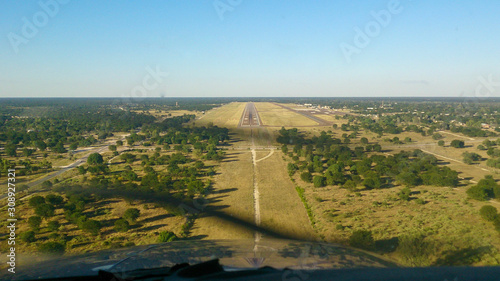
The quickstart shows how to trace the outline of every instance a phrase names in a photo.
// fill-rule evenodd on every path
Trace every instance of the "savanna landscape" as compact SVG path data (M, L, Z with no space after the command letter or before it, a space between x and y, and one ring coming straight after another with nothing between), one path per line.
M0 134L1 184L7 187L7 173L14 168L16 180L16 214L19 219L19 251L36 259L52 254L72 255L111 249L183 240L247 239L258 243L263 240L277 238L340 244L369 251L406 266L457 265L498 265L500 257L500 221L498 214L500 188L497 184L500 152L499 124L500 117L494 109L498 102L469 105L458 100L423 100L289 99L208 99L154 100L133 104L115 104L105 99L82 99L79 104L64 99L46 103L42 100L22 101L13 99L1 104L2 124ZM1 213L2 229L7 227L8 201L4 194ZM8 232L2 232L2 251L7 252ZM64 108L56 114L48 114L54 106Z

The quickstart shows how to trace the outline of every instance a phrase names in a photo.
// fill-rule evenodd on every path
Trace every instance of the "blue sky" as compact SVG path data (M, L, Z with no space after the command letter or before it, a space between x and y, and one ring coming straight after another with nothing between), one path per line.
M288 1L254 0L144 1L99 1L39 0L35 1L3 1L0 13L0 97L160 97L173 97L328 96L334 97L361 96L473 96L481 81L493 81L482 95L500 96L500 19L500 2L495 0L485 1L394 1ZM372 13L386 16L378 19Z

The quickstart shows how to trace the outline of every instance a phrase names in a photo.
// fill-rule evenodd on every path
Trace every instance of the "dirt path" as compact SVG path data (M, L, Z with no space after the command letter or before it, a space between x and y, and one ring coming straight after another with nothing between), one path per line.
M252 153L253 173L253 185L254 189L253 193L254 201L254 209L255 225L260 227L261 223L260 204L260 197L257 179L257 174L256 170L257 170L256 150L252 148L251 153ZM255 239L255 243L259 242L262 236L260 232L256 231L254 235Z
M255 161L255 163L257 163L266 159L270 157L274 154L275 149L273 148L271 148L270 151L270 153L266 156L262 158Z

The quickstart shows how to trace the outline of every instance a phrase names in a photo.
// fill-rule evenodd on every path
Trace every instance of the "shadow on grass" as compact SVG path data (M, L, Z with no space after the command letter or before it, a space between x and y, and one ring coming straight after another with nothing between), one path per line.
M212 193L215 194L219 194L228 193L233 191L237 191L239 189L235 188L225 188L227 189L222 189L213 191Z
M385 254L394 252L399 244L399 238L397 237L392 237L392 238L380 240L375 241L375 248L377 252L381 254Z
M197 236L192 236L184 238L181 239L184 240L188 240L186 241L195 240L200 240L205 238L209 236L207 235L195 235Z
M439 266L462 266L471 265L475 263L480 261L485 254L491 253L493 246L484 246L482 247L474 248L470 247L458 250L450 251L446 251L442 253L442 257L436 260L434 265Z
M161 214L163 215L159 215L152 217L139 221L139 223L148 223L153 222L159 220L166 219L164 218L174 217L174 215L170 214Z
M156 230L162 227L167 226L167 224L157 224L159 225L155 225L147 227L140 229L138 229L138 231L143 232L148 232Z

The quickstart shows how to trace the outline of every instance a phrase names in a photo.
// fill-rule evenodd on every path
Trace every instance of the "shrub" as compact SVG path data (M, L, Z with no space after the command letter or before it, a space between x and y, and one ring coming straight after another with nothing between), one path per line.
M48 218L54 216L54 211L55 211L53 206L49 204L45 203L38 205L35 209L35 213L39 216L44 218Z
M91 165L98 165L103 163L104 161L102 155L98 153L92 153L92 154L88 156L87 161L88 164Z
M28 223L30 227L33 231L38 232L40 230L40 226L42 221L41 217L37 216L32 216L28 219Z
M344 183L343 187L351 191L355 190L357 186L357 184L352 180L348 180Z
M420 205L424 205L426 203L425 200L421 199L422 198L418 198L415 200L415 204L416 203Z
M439 140L437 144L439 145L437 146L444 146L445 144L446 143L442 140Z
M51 181L47 180L48 181L44 181L42 184L43 189L44 188L49 188L53 186L51 185L53 185Z
M57 231L60 227L60 223L57 221L52 221L48 222L48 229L51 231Z
M315 187L321 187L325 186L325 178L322 176L314 176L313 182Z
M479 212L482 218L488 221L493 221L497 218L498 214L497 209L494 207L490 205L486 205L482 207Z
M287 168L289 176L293 176L298 169L297 165L293 163L288 163Z
M62 196L57 195L53 194L50 194L45 197L46 202L53 205L59 205L63 203L64 199Z
M65 245L61 243L57 242L50 241L39 245L38 249L40 252L47 253L56 254L60 254L64 253L65 249Z
M373 248L374 244L374 240L372 236L372 232L368 230L355 230L350 237L349 242L351 246L368 250Z
M45 198L37 195L38 196L34 196L29 199L29 205L34 208L38 207L37 206L42 204L45 203Z
M170 242L176 240L177 238L177 237L173 232L169 231L163 231L159 233L158 241L161 243Z
M428 266L430 261L429 256L432 250L432 245L425 240L425 235L418 233L414 233L412 234L407 234L399 237L399 243L396 251L401 257L405 264L409 266Z
M84 166L78 166L78 167L77 169L80 175L83 175L87 173L87 168L86 170Z
M135 222L136 220L140 215L140 210L139 210L136 208L130 208L126 210L123 216L123 218L130 222L131 223Z
M130 225L128 221L127 220L122 218L123 219L118 219L114 224L114 229L119 232L126 232L130 229Z
M398 194L399 198L404 201L409 201L411 193L411 192L410 188L406 187L402 189Z
M465 152L462 154L463 158L463 162L467 164L471 164L476 161L480 161L482 158L479 154L471 152Z
M494 228L495 226L496 231L500 232L500 216L497 216L495 220L493 222Z
M486 201L489 197L488 193L487 192L483 187L475 185L476 186L473 186L466 191L467 195L471 198L480 201Z
M312 181L312 176L310 172L306 172L302 173L300 177L301 177L301 179L305 182L311 183Z
M464 141L458 140L452 140L450 144L451 147L458 148L464 148L465 146L465 145Z
M443 137L442 135L438 133L434 133L432 136L433 139L435 140L439 140L443 138Z
M95 236L96 236L99 234L101 226L100 222L95 220L86 220L78 224L81 226L82 230L83 230Z
M33 231L25 231L27 232L20 233L19 237L21 240L22 241L28 243L34 242L36 241L35 232Z
M480 201L484 201L493 198L500 198L500 188L491 175L487 175L485 178L480 180L477 185L473 186L467 190L468 196L472 198Z

